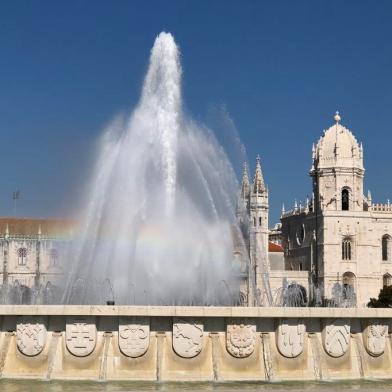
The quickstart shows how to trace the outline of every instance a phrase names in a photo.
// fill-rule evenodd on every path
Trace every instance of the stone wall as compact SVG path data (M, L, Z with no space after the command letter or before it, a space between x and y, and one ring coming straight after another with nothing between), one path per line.
M262 308L182 307L62 306L0 306L0 375L4 378L127 380L198 381L209 380L253 380L268 381L304 379L311 380L326 380L356 378L392 378L392 342L390 333L392 326L392 309Z

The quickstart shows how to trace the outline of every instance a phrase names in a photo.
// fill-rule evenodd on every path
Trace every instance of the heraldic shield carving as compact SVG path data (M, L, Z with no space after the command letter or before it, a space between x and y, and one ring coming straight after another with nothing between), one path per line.
M69 352L74 355L78 357L84 357L92 353L95 347L96 343L96 336L97 334L95 322L89 318L67 318L66 331L65 335L66 341L66 346Z
M366 349L370 355L375 356L379 356L383 354L385 349L386 339L388 332L388 325L379 320L380 321L370 321L369 324L364 332L363 337L364 335L364 341Z
M250 356L254 352L256 339L256 326L251 324L243 323L238 319L236 324L227 325L226 334L226 348L229 353L233 356L237 358L244 358Z
M47 332L46 327L42 320L30 318L23 317L18 320L16 328L16 340L19 351L23 354L27 356L35 356L42 352L46 342Z
M132 358L136 358L142 356L147 352L149 345L150 336L150 332L149 319L144 317L121 317L119 325L119 347L122 353L127 356Z
M304 346L304 340L306 328L301 319L282 319L278 325L276 337L277 345L279 352L284 356L288 358L293 358L299 356L303 352Z
M203 324L198 323L196 320L192 319L183 320L179 319L175 319L173 325L173 350L180 356L184 358L191 358L196 356L202 351L203 335L204 329Z
M335 357L341 357L346 353L349 346L350 340L350 327L349 320L345 319L335 319L325 326L323 332L323 343L325 350L330 356Z

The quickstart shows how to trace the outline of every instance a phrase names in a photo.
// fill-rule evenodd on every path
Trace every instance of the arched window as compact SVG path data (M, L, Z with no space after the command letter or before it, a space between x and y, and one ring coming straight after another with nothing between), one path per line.
M254 217L253 220L254 227L256 227L256 217Z
M392 240L390 236L388 235L384 235L382 238L382 260L385 261L390 261L391 259L392 254L391 253Z
M342 242L342 260L351 260L352 258L352 243L351 238L347 237L345 237Z
M346 286L350 286L354 287L355 285L355 277L354 273L350 272L345 272L343 275L343 285Z
M344 211L348 211L349 209L349 190L346 188L344 188L341 193L341 197L342 209Z
M58 250L54 248L52 248L49 253L50 259L50 266L57 266L58 262Z
M259 217L259 226L263 225L262 224L262 219L263 218Z
M18 258L18 265L22 266L26 265L27 255L27 248L21 247L23 248L19 248L17 252Z
M346 307L352 307L356 306L356 295L355 290L356 280L356 276L351 272L346 272L343 274L342 297Z
M386 274L384 274L383 279L383 287L387 286L391 286L392 284L392 276L388 273Z
M296 235L297 244L300 246L303 244L305 237L305 227L303 223L297 230Z

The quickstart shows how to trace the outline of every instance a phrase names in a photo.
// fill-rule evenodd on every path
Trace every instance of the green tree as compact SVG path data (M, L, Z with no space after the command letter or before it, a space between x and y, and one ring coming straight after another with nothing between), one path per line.
M378 298L379 299L373 298L372 297L367 305L367 306L373 308L391 308L392 306L392 286L384 286L380 291Z

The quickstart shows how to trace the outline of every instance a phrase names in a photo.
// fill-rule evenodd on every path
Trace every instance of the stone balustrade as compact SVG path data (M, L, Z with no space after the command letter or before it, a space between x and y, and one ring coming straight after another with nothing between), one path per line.
M369 211L376 212L392 212L392 204L388 203L386 204L373 204L369 207Z
M392 377L392 309L289 308L115 306L0 306L0 376L6 378L127 380L198 381L258 380L263 381L288 380L328 380L354 378Z

